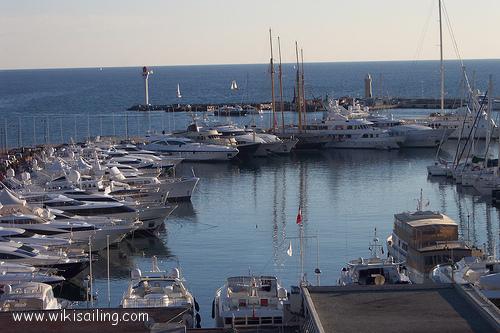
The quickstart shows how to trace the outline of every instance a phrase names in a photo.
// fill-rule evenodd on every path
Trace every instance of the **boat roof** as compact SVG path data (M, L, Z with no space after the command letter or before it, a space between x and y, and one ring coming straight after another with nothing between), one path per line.
M407 224L414 228L433 225L442 225L457 226L457 223L452 219L446 215L442 214L438 212L428 211L418 211L414 212L407 212L396 214L394 215L397 220Z

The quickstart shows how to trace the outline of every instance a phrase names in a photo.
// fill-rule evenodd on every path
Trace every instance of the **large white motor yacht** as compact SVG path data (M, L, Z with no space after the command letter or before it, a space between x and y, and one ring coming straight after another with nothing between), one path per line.
M28 264L39 268L54 269L61 275L66 278L71 278L75 276L89 265L89 259L83 256L71 258L67 257L65 253L59 252L60 253L50 252L42 253L32 247L14 242L0 242L0 260L10 263Z
M54 285L62 283L65 279L64 277L48 273L50 271L41 270L31 265L10 263L4 261L0 261L0 285L15 284L25 282L39 282Z
M239 149L231 147L219 145L196 143L187 138L173 137L162 135L164 136L153 136L149 138L150 142L143 147L146 149L161 153L163 155L181 157L188 161L229 161L236 157Z

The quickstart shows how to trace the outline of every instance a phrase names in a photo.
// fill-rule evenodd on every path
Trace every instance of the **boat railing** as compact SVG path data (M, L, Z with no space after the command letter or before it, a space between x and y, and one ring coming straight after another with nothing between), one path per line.
M123 306L126 307L139 307L137 308L144 307L165 307L169 306L169 300L164 298L142 298L138 299L126 299L124 302Z

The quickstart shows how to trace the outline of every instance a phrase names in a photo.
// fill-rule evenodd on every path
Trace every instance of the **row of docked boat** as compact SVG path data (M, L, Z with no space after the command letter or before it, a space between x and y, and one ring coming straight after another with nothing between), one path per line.
M283 326L284 306L288 299L288 294L286 289L282 287L278 279L273 276L266 276L246 275L229 277L221 288L216 291L212 306L212 316L217 327L233 328L278 327ZM124 308L162 308L183 306L188 309L183 319L184 324L188 327L199 327L201 319L199 312L199 306L193 295L187 289L185 281L181 276L179 268L173 268L168 272L159 268L157 257L152 257L152 270L143 272L139 269L132 270L130 283L123 295L120 306Z
M202 120L193 117L192 123L184 130L165 133L149 134L139 140L141 144L129 153L136 154L160 154L164 156L179 157L187 161L227 161L235 159L244 160L255 157L265 157L284 154L289 154L292 150L307 149L397 149L401 147L436 147L456 131L456 127L443 124L438 126L431 122L418 124L414 121L390 118L382 115L359 111L359 108L346 108L338 104L338 101L330 101L322 119L298 125L290 125L279 128L263 129L253 125L242 126L229 122L224 123L218 122L212 123L206 118Z
M427 124L418 124L411 121L399 120L378 114L373 114L366 112L359 112L357 108L346 108L338 104L338 101L330 101L324 113L322 120L309 122L305 124L285 127L279 135L292 135L298 139L297 147L306 149L331 148L336 149L340 148L355 149L397 149L401 147L437 147L442 140L447 138L455 130L447 127L432 127Z
M157 153L142 150L128 144L114 144L110 142L97 141L79 145L72 144L43 150L33 157L27 170L19 173L9 168L1 184L0 197L0 284L3 292L0 298L0 309L7 311L55 309L65 303L55 299L51 286L70 280L78 284L83 277L81 273L97 259L92 253L121 242L127 235L134 234L154 235L163 226L166 219L176 207L175 201L189 200L199 180L197 176L175 177L174 167L182 162L182 158L163 156Z
M492 119L492 97L488 98L487 108L485 98L479 103L477 96L472 95L472 108L468 109L467 116L463 118L462 122L459 127L460 133L464 134L465 138L457 140L456 145L451 154L452 160L447 160L439 156L439 150L434 164L427 167L429 176L434 176L449 177L458 185L466 187L473 187L481 196L491 196L500 189L499 159L491 156L492 147L490 147L495 138L498 138L498 129ZM477 142L484 136L486 140L484 146ZM489 91L492 92L492 82L490 77L490 84Z

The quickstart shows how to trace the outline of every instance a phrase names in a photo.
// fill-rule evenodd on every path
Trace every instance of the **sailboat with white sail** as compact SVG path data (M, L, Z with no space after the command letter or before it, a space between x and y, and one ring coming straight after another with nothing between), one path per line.
M234 91L234 90L238 90L238 86L236 80L232 80L231 82L231 86L230 89Z
M177 87L177 91L176 95L178 99L182 98L181 92L180 90L180 86L178 82Z

